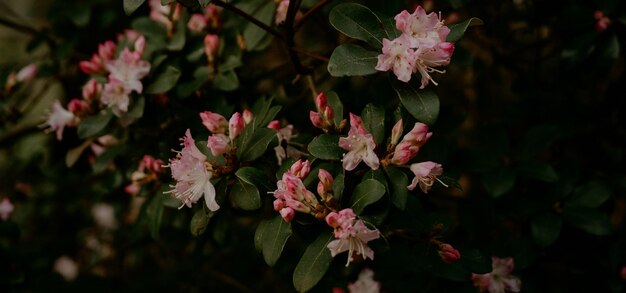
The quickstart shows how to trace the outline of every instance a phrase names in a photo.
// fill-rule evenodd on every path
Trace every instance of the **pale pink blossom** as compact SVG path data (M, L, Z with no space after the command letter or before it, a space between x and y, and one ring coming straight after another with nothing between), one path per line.
M426 12L421 6L417 6L414 13L410 14L405 10L395 16L396 24L396 28L409 37L409 46L412 48L418 48L423 46L432 47L441 42L444 42L450 31L443 23L441 19L441 15L433 12L426 14Z
M429 129L427 125L419 122L416 122L412 130L404 136L401 142L395 147L393 155L391 162L396 165L405 165L410 160L416 156L419 150L428 140L432 136L432 132L428 132Z
M437 67L444 66L449 64L452 55L454 51L454 44L449 42L442 42L430 47L425 47L425 46L418 48L416 52L417 58L415 70L421 74L421 89L425 88L430 81L437 86L439 84L434 81L430 75L431 72L445 73L445 71L436 69L434 68Z
M177 153L176 158L170 160L169 166L171 170L172 176L176 181L176 185L167 193L174 193L172 194L184 204L180 207L186 205L189 207L200 199L204 195L205 202L210 211L217 211L220 208L215 199L216 191L211 181L213 173L212 166L207 162L207 158L196 146L189 129L185 132L185 137L181 139L183 147L181 151Z
M104 89L101 96L101 100L102 104L109 106L113 111L116 115L120 116L128 111L130 101L130 97L131 89L127 88L123 82L115 78L111 78L107 84L105 84Z
M308 161L304 162L304 163L299 160L287 171L282 175L282 179L277 182L277 188L273 193L275 200L273 204L274 210L279 212L285 221L290 222L293 218L295 212L307 213L311 213L315 208L318 203L317 199L311 191L307 190L302 181L302 179L292 172L302 175L309 172L306 169L310 168Z
M228 122L225 117L219 114L208 111L199 113L203 125L210 131L215 134L220 133L225 133L228 128Z
M280 24L285 21L287 14L289 4L289 0L280 0L277 5L275 19L275 24Z
M8 220L14 210L14 206L8 197L5 197L0 203L0 218L4 221Z
M229 120L228 124L229 130L229 137L232 141L233 140L240 135L243 130L245 126L245 121L244 121L242 116L239 112L235 112L231 117Z
M414 72L417 58L416 51L410 48L411 38L407 35L404 34L399 37L391 41L383 37L383 43L382 54L378 55L378 61L375 69L379 71L387 71L392 70L399 80L407 83L411 78L412 73Z
M520 292L521 281L518 277L511 275L514 268L514 262L513 258L505 258L501 259L494 256L492 259L492 272L490 273L480 275L478 274L472 274L472 280L474 285L482 292L496 293L515 292Z
M203 31L206 27L208 23L204 15L195 13L190 18L187 24L187 26L190 31L198 33Z
M443 262L450 263L455 262L461 259L461 253L449 244L445 243L442 243L439 247L438 253Z
M79 272L78 264L74 260L67 256L61 256L55 260L53 267L53 271L57 273L62 276L65 280L69 282L74 280L78 276Z
M364 268L360 273L356 282L348 284L348 288L351 293L379 293L381 289L381 285L379 281L374 280L374 272L368 268Z
M106 62L106 68L110 71L109 81L114 80L121 82L127 92L134 91L141 94L143 89L143 86L140 80L148 74L150 70L150 63L141 59L141 53L136 51L132 52L127 48L125 48L120 55L118 59Z
M76 121L75 115L71 112L63 108L63 107L57 99L52 106L52 111L43 125L44 127L47 126L46 132L55 131L57 140L62 140L64 128L68 126L74 126Z
M38 70L38 66L35 64L29 64L17 72L16 76L15 78L17 82L23 82L28 81L32 79L36 76Z
M212 155L216 156L221 155L230 151L231 147L230 146L230 141L231 141L229 137L222 133L218 133L212 135L208 137L207 142L207 146L211 151Z
M434 162L428 161L426 162L411 164L410 169L414 174L415 176L411 183L407 188L412 191L419 183L420 188L424 193L428 193L428 192L433 185L436 180L442 183L436 177L442 175L443 169L441 165Z
M356 220L356 216L352 210L348 208L343 210L338 213L332 212L326 216L326 221L328 225L334 228L334 234L337 239L332 241L327 245L333 257L342 252L348 251L348 257L346 267L354 260L354 254L361 255L365 259L374 257L374 251L366 243L380 237L380 233L377 229L371 230L366 227L362 220Z
M115 58L115 53L117 49L116 44L112 41L108 40L108 41L98 45L98 53L92 55L91 59L87 61L83 61L79 62L79 66L82 71L87 74L92 74L105 73L107 69L105 67L106 62Z
M349 171L354 170L361 161L365 162L371 169L376 170L379 166L379 160L374 151L376 147L373 137L364 127L360 117L351 113L350 114L350 121L351 127L347 137L341 137L339 140L339 146L348 151L348 152L343 155L343 168Z

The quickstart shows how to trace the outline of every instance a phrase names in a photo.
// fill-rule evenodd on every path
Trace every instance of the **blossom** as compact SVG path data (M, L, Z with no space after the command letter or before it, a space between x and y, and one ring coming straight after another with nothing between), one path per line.
M86 101L77 99L72 99L68 104L67 106L69 111L78 116L88 110L89 106L89 105Z
M171 170L172 176L176 181L176 185L167 193L174 193L172 194L184 204L180 207L186 205L189 207L200 199L204 195L205 202L210 211L217 211L220 208L215 199L216 192L214 186L210 181L213 175L212 166L206 161L207 157L195 146L195 141L192 137L189 129L186 130L185 137L181 139L183 147L181 151L177 153L176 158L170 160L169 166Z
M334 235L337 239L333 240L327 245L333 257L342 252L348 251L348 257L346 267L354 260L353 254L361 255L365 259L369 258L373 260L374 254L372 249L367 246L367 242L380 238L380 232L376 229L372 230L367 228L362 220L357 220L353 210L349 208L336 212L329 213L325 218L328 225L334 228Z
M277 5L276 12L275 20L275 24L280 24L285 21L287 14L289 4L289 0L280 0Z
M74 260L67 256L61 256L54 261L53 271L61 275L67 282L74 280L78 276L79 272L78 264Z
M404 165L411 159L416 156L419 150L428 140L432 136L432 132L428 132L429 127L425 124L418 122L416 122L412 130L403 137L402 141L398 144L394 150L393 156L390 162L397 165Z
M206 19L204 15L202 14L194 13L190 18L187 24L188 29L193 32L200 32L204 30L208 24Z
M97 225L105 229L113 230L117 228L117 221L115 217L115 212L114 207L110 205L105 203L97 203L92 206L91 213Z
M204 48L209 64L213 64L217 56L220 44L220 40L218 35L212 34L207 34L204 39Z
M13 212L14 208L14 206L11 202L9 198L5 197L0 203L0 218L4 221L8 220L8 219Z
M433 12L426 14L426 12L421 6L417 6L414 13L410 14L405 10L395 16L396 24L396 28L401 31L404 35L408 36L409 45L411 48L428 47L432 47L445 40L450 31L447 27L443 25L443 21L441 21L441 15Z
M494 256L492 259L492 272L490 273L480 275L478 274L472 274L472 278L473 284L479 288L480 292L498 293L513 292L520 292L521 280L517 277L510 274L514 268L514 262L513 258L505 258L501 259Z
M215 134L218 133L225 133L228 128L228 122L225 117L219 114L208 111L204 111L199 114L203 125L210 131Z
M363 161L371 168L374 170L378 169L379 165L379 160L377 156L374 152L376 146L372 135L364 128L363 123L360 117L351 113L350 114L350 121L351 127L347 137L341 137L339 140L339 147L349 151L343 155L343 168L349 171L354 170L359 163Z
M364 268L359 274L357 281L348 285L348 290L349 288L350 293L376 293L380 292L381 286L380 282L374 280L373 275L374 277L374 272L368 268Z
M414 174L415 176L411 183L407 188L412 191L417 185L419 183L420 188L424 193L428 193L429 190L437 179L436 177L441 175L443 173L443 169L441 165L434 162L428 161L426 162L411 164L410 169Z
M291 168L282 175L282 179L277 182L277 188L273 193L275 200L273 203L274 210L279 212L285 221L290 222L293 218L296 212L307 213L311 213L315 208L318 203L317 199L311 191L307 190L302 181L302 178L297 175L306 177L310 169L310 165L308 161L303 162L298 159Z
M228 124L229 132L229 138L232 140L239 136L243 130L246 124L245 123L242 116L239 112L235 112L231 117L229 120Z
M131 176L132 183L130 185L126 186L124 190L131 195L135 195L139 193L141 186L142 185L157 179L157 174L162 172L163 161L155 158L149 155L144 155L137 168L137 170L132 173Z
M454 50L454 44L449 42L441 42L432 47L421 47L416 51L417 58L416 65L416 69L421 75L421 89L425 88L429 81L436 85L438 85L429 74L433 72L444 73L445 71L433 68L448 65Z
M125 90L129 92L134 91L141 94L143 89L143 85L139 80L148 74L150 70L150 63L141 59L141 53L136 51L131 52L128 48L125 48L118 59L106 62L106 67L109 71L109 82L116 80L122 84ZM143 35L138 38L143 38Z
M67 126L73 126L76 119L75 115L71 112L63 108L57 99L52 106L52 111L42 126L48 126L47 131L55 131L57 140L62 140L64 128Z
M105 63L110 60L114 59L117 48L116 44L112 41L108 40L108 41L98 45L98 52L92 55L92 57L90 60L80 61L79 63L79 67L84 73L89 74L95 74L102 73L106 72Z
M171 34L173 27L174 22L180 17L180 5L176 4L162 5L160 0L150 0L149 5L151 9L149 17L156 22L161 23L165 25L169 34Z
M276 130L278 134L276 134L278 142L277 146L274 149L277 160L278 165L282 165L282 163L285 158L292 157L298 158L302 153L292 146L289 143L292 137L296 137L293 133L293 125L290 124L285 127L281 128L279 120L274 120L269 123L267 127ZM244 110L244 120L245 118L245 112Z
M416 52L410 48L410 44L411 42L409 37L403 34L399 37L391 41L383 37L383 43L382 54L378 55L378 61L375 69L379 71L386 71L393 70L394 73L400 81L407 82L410 80L415 67L417 56Z
M129 104L130 100L129 96L131 92L131 90L124 86L124 83L118 79L112 78L105 86L101 98L101 102L105 105L107 105L112 108L114 113L119 116L128 111Z
M216 156L221 155L229 151L230 151L230 144L229 146L230 141L229 137L221 133L216 134L212 135L207 139L207 147L210 148L212 155Z
M99 97L102 91L102 85L99 83L94 79L90 79L82 88L82 96L85 100L92 101Z

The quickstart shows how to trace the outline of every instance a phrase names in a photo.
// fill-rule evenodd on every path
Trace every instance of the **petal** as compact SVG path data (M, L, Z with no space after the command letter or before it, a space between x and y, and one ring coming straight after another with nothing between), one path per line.
M210 211L217 211L220 207L217 203L215 199L216 193L216 191L213 185L212 185L209 180L206 184L204 192L204 196L205 202Z

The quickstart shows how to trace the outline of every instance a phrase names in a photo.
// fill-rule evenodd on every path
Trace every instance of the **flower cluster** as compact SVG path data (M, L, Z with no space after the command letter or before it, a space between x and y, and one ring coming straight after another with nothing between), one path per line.
M376 146L372 135L366 130L360 117L354 114L350 113L350 129L347 137L341 137L339 140L339 146L349 152L344 154L342 160L344 169L349 171L354 170L361 161L365 162L371 169L376 170L379 166L379 159L374 150Z
M315 215L316 207L319 203L315 195L304 186L302 179L306 178L310 171L310 164L308 160L303 162L300 159L293 164L289 170L283 173L282 179L277 182L277 188L273 194L276 199L273 201L274 210L279 212L280 214L286 222L290 222L293 218L296 212L311 214Z
M131 195L135 195L139 193L141 186L150 182L157 180L157 176L163 172L162 166L164 165L163 161L155 158L149 155L144 155L138 166L137 170L132 173L131 176L132 183L130 185L126 186L124 190Z
M511 275L514 268L514 262L513 258L505 258L501 259L494 256L492 259L492 272L490 273L480 275L478 274L472 274L472 280L474 285L477 286L480 292L498 293L513 292L520 292L521 282L518 277Z
M376 229L368 229L362 220L357 220L356 215L352 209L348 208L338 212L332 212L327 215L325 219L327 224L334 229L334 235L337 239L333 240L327 245L333 257L342 252L348 251L348 257L346 267L354 260L354 254L361 255L365 259L374 259L374 251L366 243L380 237L380 232Z
M207 141L207 145L214 156L225 154L233 150L233 140L239 136L247 124L248 124L252 121L253 117L252 113L245 109L243 113L235 112L228 121L222 115L208 111L202 112L199 114L203 124L212 134Z
M309 116L311 121L314 126L327 132L331 130L338 130L342 129L345 123L345 120L340 123L340 125L336 125L334 119L335 115L334 110L328 103L328 99L325 93L321 92L315 99L315 103L317 111L310 111Z
M396 24L396 28L402 32L400 36L393 40L383 39L383 44L382 53L378 57L378 62L375 68L380 71L387 71L392 70L400 81L407 82L410 80L413 73L419 72L421 76L421 88L426 87L430 81L437 85L430 75L430 73L435 72L443 73L444 71L434 68L448 65L454 50L454 44L450 42L446 42L446 38L450 31L443 23L441 19L441 15L433 12L428 15L422 7L418 6L412 15L405 10L395 16Z

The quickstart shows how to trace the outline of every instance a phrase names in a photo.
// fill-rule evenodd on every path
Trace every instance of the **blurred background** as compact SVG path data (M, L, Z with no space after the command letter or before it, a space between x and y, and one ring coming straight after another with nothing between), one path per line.
M441 11L448 25L474 16L483 20L484 26L470 28L456 47L451 65L438 77L441 114L432 130L435 134L419 155L444 164L446 171L458 180L463 189L437 190L428 197L426 207L443 215L450 227L449 242L481 250L484 254L515 257L515 273L523 280L522 292L626 292L626 276L619 274L626 262L626 86L623 50L626 30L625 2L617 1L466 0L390 1L357 1L389 17L419 4L431 11ZM124 13L121 1L4 0L0 2L0 85L5 84L0 99L0 292L85 291L91 292L169 290L188 292L291 292L291 273L302 250L297 239L287 244L285 253L275 268L269 268L254 248L253 235L257 223L255 214L238 213L235 222L225 215L212 219L206 233L195 238L188 230L192 212L164 207L151 198L161 197L159 190L145 191L143 196L131 196L124 191L141 155L136 152L98 161L94 152L74 158L67 153L83 143L68 129L62 142L40 128L53 101L77 98L87 77L78 70L78 61L90 59L98 45L130 27L133 19L148 12L147 4L129 18ZM299 129L312 129L300 114L313 107L312 101L301 103L309 93L292 81L296 75L279 45L271 43L263 50L243 53L244 66L237 70L242 87L231 93L185 100L184 106L209 108L231 103L234 95L244 101L279 92L286 113L282 114ZM324 61L306 60L315 70L319 89L338 91L346 109L360 109L370 101L392 107L394 94L385 77L330 78ZM381 263L378 272L385 292L476 292L470 281L444 275L433 279L430 275L403 273ZM346 39L328 25L327 14L334 4L347 1L333 1L301 29L296 40L320 55L327 56ZM180 131L160 135L161 141L136 139L138 147L167 162L185 128L181 122ZM317 291L326 292L357 275L358 271L331 270ZM11 83L11 75L30 64L39 66L35 77ZM398 247L394 254L413 253ZM317 1L304 1L309 8Z

